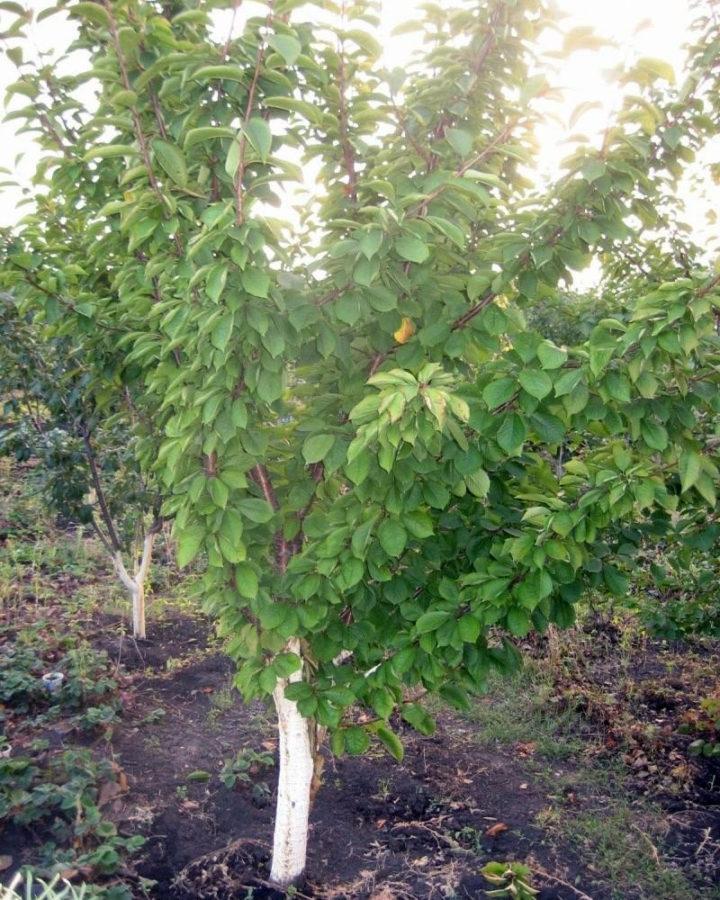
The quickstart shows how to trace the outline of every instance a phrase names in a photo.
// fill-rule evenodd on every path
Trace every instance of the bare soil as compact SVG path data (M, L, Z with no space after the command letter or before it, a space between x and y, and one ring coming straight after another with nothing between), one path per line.
M570 816L597 798L587 797L581 769L593 762L581 755L551 765L538 765L532 743L514 747L488 746L478 741L478 725L445 710L439 713L437 734L427 739L396 723L407 749L401 766L382 754L326 760L325 782L313 807L307 879L301 895L320 898L485 897L488 884L478 870L489 860L530 860L543 900L564 900L586 894L596 900L616 898L612 885L601 885L591 863L538 824L538 817L560 798ZM274 770L259 771L254 780L268 787L259 795L248 785L230 790L218 779L222 763L239 749L275 750L272 716L261 704L243 706L231 692L232 665L220 653L202 651L207 628L200 620L175 616L155 631L153 644L122 651L134 674L122 726L114 734L110 749L129 777L129 793L115 801L114 816L125 830L145 833L148 839L137 872L157 882L152 895L159 898L235 898L252 886L254 898L277 896L265 883L272 832ZM610 697L603 721L589 686L584 730L596 740L591 752L617 754L622 743L633 791L653 793L676 819L667 843L678 860L694 858L703 839L714 853L720 845L720 802L717 763L690 760L668 714L682 715L684 674L675 670L669 678L674 686L658 688L658 675L668 675L659 649L650 649L630 679L635 686L634 699ZM638 709L665 726L665 741L656 738L654 748L643 743ZM571 698L559 682L558 704L577 702L584 684L573 681ZM680 758L682 786L662 780ZM658 710L656 691L679 696ZM165 709L165 716L154 725L147 722L157 708ZM133 653L142 652L147 667L139 670ZM163 655L178 666L164 671ZM595 680L617 675L600 669Z

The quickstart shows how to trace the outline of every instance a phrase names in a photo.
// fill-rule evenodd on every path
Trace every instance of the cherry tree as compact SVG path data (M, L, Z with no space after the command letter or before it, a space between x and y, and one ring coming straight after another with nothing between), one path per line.
M401 759L399 719L426 735L435 729L420 694L433 691L462 709L494 669L509 671L520 663L515 638L574 621L576 604L591 585L624 593L627 544L606 538L630 520L668 522L686 505L714 510L718 343L716 324L720 278L701 257L688 273L666 267L673 195L687 165L717 130L720 35L712 2L701 3L683 81L661 60L642 58L619 74L626 100L599 145L582 138L549 188L534 183L535 130L552 97L536 38L556 22L543 0L454 0L427 4L401 30L419 32L418 53L403 69L382 66L378 2L271 0L246 6L218 0L72 0L44 6L37 18L68 14L79 27L72 51L88 57L83 70L23 60L29 17L21 8L9 32L19 78L9 91L31 101L13 113L44 151L36 179L37 208L19 225L23 250L9 248L4 269L41 318L51 305L71 329L81 316L123 354L119 376L138 404L137 459L163 485L163 515L173 518L180 565L204 562L203 595L238 666L236 683L246 697L271 697L278 712L280 765L271 880L282 887L299 881L305 868L309 813L327 741L334 754L362 754L374 740ZM608 273L635 252L643 253L652 273L669 270L669 278L635 278L617 314L597 320L587 340L568 346L529 326L525 314L569 291L573 274L598 257ZM565 34L563 54L594 47L596 36L580 28ZM80 89L96 92L95 108L80 99Z

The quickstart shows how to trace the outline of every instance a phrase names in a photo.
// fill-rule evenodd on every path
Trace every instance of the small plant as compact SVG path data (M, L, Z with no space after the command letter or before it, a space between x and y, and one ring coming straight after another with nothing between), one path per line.
M479 855L484 852L483 833L473 826L467 825L454 832L453 837L464 847L468 847L475 855Z
M90 707L81 714L78 718L78 722L81 728L86 731L94 731L101 728L108 737L111 733L112 727L118 720L118 711L115 706L107 704L101 704L103 705Z
M532 887L529 881L531 873L530 868L518 862L496 862L492 861L481 869L483 876L497 888L486 892L488 897L507 898L513 898L513 900L531 900L538 895L538 891Z
M165 709L159 707L149 712L142 720L141 724L146 725L152 725L157 724L163 720L166 714Z
M688 714L688 720L682 729L687 733L700 734L689 746L689 753L695 756L703 756L709 758L720 758L720 694L703 698L700 703L700 709Z
M380 778L378 781L376 795L378 798L385 802L390 798L392 783L389 778Z
M268 752L257 752L249 748L245 748L237 753L234 759L226 759L220 774L220 778L226 788L233 789L239 784L248 785L252 783L252 776L259 773L261 769L270 767L274 765L274 760L272 754Z
M43 861L50 874L69 865L86 866L102 875L112 874L121 867L124 854L134 852L145 842L141 836L125 837L119 835L114 824L103 819L99 804L101 785L115 779L115 771L107 760L95 761L88 750L67 750L52 757L44 768L31 757L16 757L0 759L0 823L7 821L19 826L44 827L52 838L44 845Z

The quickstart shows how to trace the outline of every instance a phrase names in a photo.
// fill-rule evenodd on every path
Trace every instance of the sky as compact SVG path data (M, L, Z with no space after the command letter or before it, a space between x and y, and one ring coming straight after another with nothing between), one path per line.
M614 44L597 51L581 51L554 63L558 67L549 80L562 88L562 99L553 105L555 118L549 118L538 132L541 147L536 166L543 177L550 178L559 173L561 160L573 150L565 140L571 132L579 130L588 135L601 134L618 103L617 90L612 87L606 73L612 66L635 57L650 56L664 59L680 71L684 56L683 45L687 37L691 16L689 0L556 0L564 15L560 34L547 33L542 44L549 51L562 43L562 34L577 26L591 26L597 34ZM380 39L386 48L386 61L391 66L399 65L413 53L414 35L394 36L390 33L399 24L408 20L423 0L384 0ZM32 174L38 157L28 137L14 133L14 122L3 126L0 144L0 165L16 171L25 182ZM73 38L73 26L57 14L36 27L32 36L36 48L59 50ZM17 207L18 193L5 190L0 197L0 226L15 223L26 210ZM689 217L697 234L704 235L707 231L705 217L707 205L695 200L688 189ZM18 77L13 65L2 55L0 59L0 98L4 97L5 88ZM583 101L599 103L598 107L585 113L572 130L568 123L573 110ZM44 0L23 0L35 8L45 6ZM715 161L720 160L720 149L716 148ZM2 19L7 13L0 12L0 31Z

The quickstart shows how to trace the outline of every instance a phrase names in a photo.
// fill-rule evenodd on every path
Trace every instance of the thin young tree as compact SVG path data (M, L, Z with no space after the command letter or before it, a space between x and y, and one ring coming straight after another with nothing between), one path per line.
M604 536L618 524L699 503L715 508L715 448L705 440L718 411L716 310L720 277L701 266L663 283L651 278L629 298L630 315L599 320L585 343L567 347L528 327L522 310L569 289L573 274L597 255L610 272L613 259L633 251L643 231L664 231L664 205L694 153L717 131L719 33L712 3L700 4L686 78L679 88L666 62L640 58L623 73L627 99L597 148L583 140L547 190L533 184L534 128L550 98L536 37L555 21L543 0L455 0L429 5L404 28L419 32L421 49L404 69L382 68L377 3L268 1L245 7L215 0L104 0L48 5L41 15L71 14L89 64L73 77L25 63L21 56L26 17L17 17L19 81L10 89L33 102L16 113L47 150L38 179L49 199L25 225L31 243L52 228L56 250L25 259L26 295L41 310L52 304L72 322L82 302L96 327L116 329L126 382L152 405L163 440L158 454L147 439L137 458L162 481L182 566L200 555L207 563L202 590L238 665L237 684L246 697L273 697L278 717L280 760L271 880L284 887L300 880L305 869L309 811L327 737L334 753L361 754L377 739L399 760L403 748L392 713L423 733L432 733L434 720L407 688L419 686L462 708L495 668L507 672L519 663L514 638L574 620L575 604L592 584L623 593L628 581ZM581 28L566 35L563 53L593 46L597 39ZM79 208L86 227L64 242L62 224ZM79 84L98 85L96 110L78 100Z
M11 295L0 296L0 398L6 420L0 434L0 455L11 455L20 460L35 459L40 465L42 495L48 505L63 521L91 527L103 547L122 585L131 597L133 636L138 639L146 639L145 593L155 539L161 528L160 497L144 479L132 452L134 440L122 392L119 400L105 379L111 370L105 358L95 370L84 359L78 341L54 335L52 327L34 320L27 311L22 312Z

